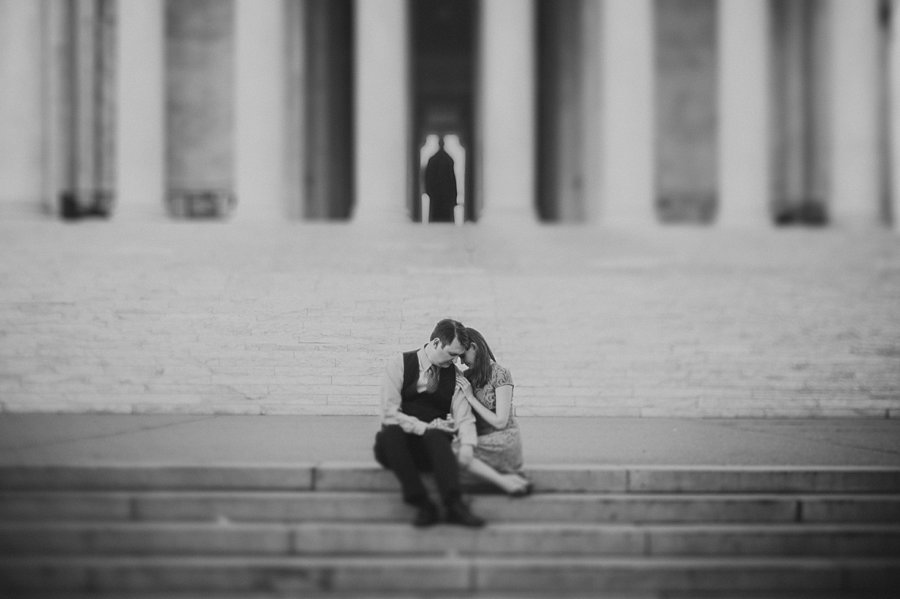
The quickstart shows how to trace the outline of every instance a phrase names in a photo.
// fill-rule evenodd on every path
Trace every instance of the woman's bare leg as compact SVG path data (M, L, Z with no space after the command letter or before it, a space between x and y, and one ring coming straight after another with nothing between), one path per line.
M489 465L474 457L466 468L469 472L482 479L495 485L507 493L512 493L524 489L528 484L527 480L515 474L501 474Z

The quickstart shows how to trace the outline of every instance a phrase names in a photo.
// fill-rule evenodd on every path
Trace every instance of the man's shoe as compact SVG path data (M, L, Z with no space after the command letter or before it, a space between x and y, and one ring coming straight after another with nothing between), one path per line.
M437 507L434 503L426 502L417 506L417 512L413 522L413 526L421 528L431 526L439 522L439 512Z
M485 525L485 520L473 514L463 502L458 500L447 506L446 517L446 521L451 524L455 524L474 528L478 528Z

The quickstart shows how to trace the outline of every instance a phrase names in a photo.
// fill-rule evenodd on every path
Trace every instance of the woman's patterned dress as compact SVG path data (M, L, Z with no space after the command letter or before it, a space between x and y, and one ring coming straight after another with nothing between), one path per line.
M519 427L514 415L514 411L511 405L509 419L506 426L501 429L495 428L475 412L478 444L475 450L475 457L485 462L499 472L506 473L519 472L523 465L523 454ZM491 411L496 411L496 388L507 385L513 386L513 382L510 372L504 367L496 363L492 363L492 371L490 379L483 388L474 389L474 393L479 402Z

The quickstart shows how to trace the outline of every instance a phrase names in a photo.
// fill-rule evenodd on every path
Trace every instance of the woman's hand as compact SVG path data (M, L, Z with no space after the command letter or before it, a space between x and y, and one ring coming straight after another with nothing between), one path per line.
M466 400L473 409L478 409L475 407L483 408L482 404L478 400L474 395L470 394L464 396Z
M471 384L466 377L458 373L456 377L456 382L457 388L463 392L467 399L474 396Z

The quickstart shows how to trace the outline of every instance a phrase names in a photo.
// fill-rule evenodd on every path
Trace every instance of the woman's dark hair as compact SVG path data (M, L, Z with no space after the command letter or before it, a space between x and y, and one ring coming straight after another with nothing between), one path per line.
M474 344L476 348L474 364L469 368L464 373L474 389L484 387L490 380L492 371L491 366L491 361L496 360L490 348L482 335L477 330L467 327L466 332L468 336L470 345Z

